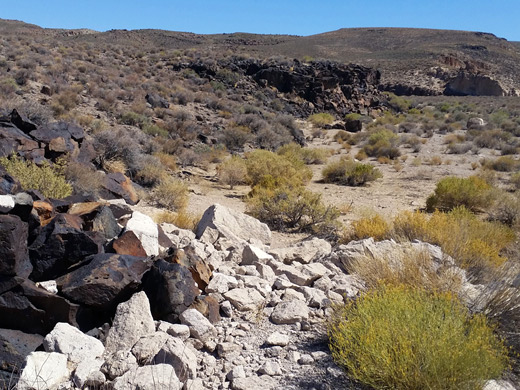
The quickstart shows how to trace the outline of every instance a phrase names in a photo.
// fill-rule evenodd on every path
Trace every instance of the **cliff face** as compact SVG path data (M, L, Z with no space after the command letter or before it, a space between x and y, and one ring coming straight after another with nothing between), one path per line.
M351 112L357 112L363 114L368 114L375 109L379 109L384 98L378 89L381 75L378 71L367 67L356 65L348 65L327 61L317 61L310 63L304 63L297 60L289 61L275 61L263 62L256 60L231 59L214 63L196 62L176 65L175 69L190 68L200 76L213 80L228 81L234 77L234 87L238 90L246 88L273 88L278 95L291 103L294 107L296 112L303 116L314 112L325 111L333 111L340 115L344 115Z

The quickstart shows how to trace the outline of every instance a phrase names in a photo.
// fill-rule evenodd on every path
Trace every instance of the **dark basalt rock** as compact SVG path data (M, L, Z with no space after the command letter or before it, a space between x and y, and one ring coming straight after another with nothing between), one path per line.
M140 287L142 277L151 268L151 260L147 258L126 255L110 254L98 254L85 259L85 264L73 271L57 279L58 286L63 296L72 301L102 312L114 311L118 304L128 299Z
M31 280L38 281L52 279L64 274L69 267L84 260L87 256L103 252L104 237L95 232L86 232L82 231L82 219L77 216L66 214L59 214L49 223L40 229L39 233L32 243L29 248L30 257L34 268L31 276Z
M140 241L133 231L127 231L120 236L120 237L113 241L112 245L112 249L115 253L123 255L127 255L145 257L147 256L146 252L143 247Z
M20 184L15 178L8 174L4 167L0 165L0 195L14 194L20 192L22 189Z
M195 301L190 307L197 310L207 318L213 324L219 323L221 319L220 312L220 306L217 299L211 296L198 296Z
M134 188L131 180L127 177L121 173L113 173L106 175L106 179L103 185L104 189L102 196L106 199L117 199L121 198L125 200L128 204L133 205L137 204L139 198Z
M91 223L91 227L89 228L91 231L98 232L107 240L112 239L120 234L122 229L118 224L111 210L108 206L103 206L94 218Z
M157 94L150 93L145 96L145 98L148 104L150 104L152 108L169 108L170 105L168 101L162 97Z
M150 271L145 277L143 281L143 287L150 301L152 314L155 319L162 319L173 323L177 322L180 314L192 305L199 293L192 276L191 272L185 267L179 264L175 264L169 263L162 259L158 259L154 264Z
M36 124L35 124L26 118L20 115L16 109L13 109L9 116L11 123L13 123L17 128L21 130L25 133L27 133L37 128Z
M0 215L0 276L13 276L28 277L33 269L30 261L27 245L28 235L28 225L15 215Z

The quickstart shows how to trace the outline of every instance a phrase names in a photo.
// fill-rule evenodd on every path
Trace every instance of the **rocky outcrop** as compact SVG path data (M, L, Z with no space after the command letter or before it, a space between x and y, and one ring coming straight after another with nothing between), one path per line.
M480 74L474 74L466 72L461 72L457 75L448 81L443 94L450 96L504 96L508 95L507 91L502 87L500 83L489 76Z

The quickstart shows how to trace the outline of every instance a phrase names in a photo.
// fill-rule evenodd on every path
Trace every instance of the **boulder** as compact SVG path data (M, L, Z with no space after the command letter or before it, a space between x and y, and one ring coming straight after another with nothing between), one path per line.
M224 294L224 297L231 302L236 309L240 311L255 311L260 309L265 302L265 298L254 288L236 288L231 290Z
M515 390L515 388L510 382L503 380L488 380L484 385L483 390Z
M198 310L202 314L213 324L219 323L221 321L220 310L220 306L218 300L211 296L206 295L206 296L200 295L202 296L197 297L193 304L189 308Z
M32 273L32 266L29 258L29 254L27 246L28 234L28 225L17 216L13 215L0 215L0 276L18 276L26 278Z
M15 206L14 196L10 195L0 195L0 213L8 214Z
M104 205L97 214L92 221L92 226L90 230L101 233L103 237L107 240L113 239L113 238L118 236L121 233L122 229L118 224L110 208Z
M78 317L82 314L79 306L70 302L64 298L48 292L35 286L33 282L29 280L23 280L11 290L0 295L0 312L3 314L0 317L0 327L4 328L17 329L27 333L36 333L45 335L51 331L57 322L67 322L78 326Z
M198 310L194 309L189 309L180 314L180 319L181 323L186 325L189 327L191 336L205 343L212 340L217 336L217 332L215 328L204 315L201 314Z
M26 363L17 385L17 390L41 390L39 389L56 390L62 384L68 380L70 373L67 367L67 356L63 354L52 352L53 353L43 352L32 352L27 358Z
M173 367L168 364L158 364L156 365L140 367L130 370L120 377L115 380L113 386L113 390L126 390L130 389L149 390L179 390L182 388L182 384L177 377Z
M64 354L67 356L68 361L78 364L83 361L90 360L100 357L103 355L105 349L101 341L85 334L78 329L66 323L57 323L53 330L46 336L43 342L44 347L47 352L56 352Z
M180 313L186 310L195 300L199 293L198 289L190 271L182 265L169 263L162 259L158 259L153 266L143 282L144 289L149 297L152 311L154 318L159 319L163 319L172 323L177 322Z
M139 198L131 180L127 177L121 173L110 173L105 176L105 180L103 183L104 193L102 194L105 199L118 198L124 199L128 204L133 205L137 204Z
M108 378L112 380L123 375L127 372L134 370L138 367L137 361L134 355L128 350L126 351L121 351L115 352L111 354L105 354L104 358L105 361L102 365L100 371Z
M212 278L210 282L206 288L206 293L218 293L223 294L227 292L231 289L237 288L238 282L234 276L230 276L222 273L214 273Z
M33 208L39 217L41 227L45 226L51 222L55 214L55 210L51 203L41 200L35 200L33 203Z
M248 265L265 264L272 260L273 256L256 247L252 245L246 245L243 250L242 254L242 258L241 265Z
M103 252L103 247L104 239L93 232L84 232L82 229L82 221L80 217L74 215L64 214L59 214L49 223L40 229L39 233L29 247L29 253L33 267L33 271L30 278L37 281L53 279L64 274L69 267L84 260L88 256Z
M98 254L86 259L85 265L57 279L57 283L63 296L75 302L100 310L111 311L122 301L129 298L140 286L142 277L151 268L151 261L147 258L124 255L110 254Z
M143 365L161 363L166 363L163 361L156 361L154 358L164 345L171 337L170 335L162 331L158 331L142 337L134 344L131 350L132 353L136 358L139 364Z
M278 304L275 308L270 317L271 321L276 324L292 324L303 321L308 319L309 311L307 304L303 301L297 300L293 300L289 301L283 301Z
M473 118L469 118L466 125L468 130L475 129L480 130L478 129L482 129L485 125L485 120L479 117L471 117Z
M164 259L173 263L177 263L182 265L189 269L195 282L199 288L204 291L210 280L212 275L212 271L209 265L205 260L207 253L201 249L199 252L193 245L189 245L181 249L176 250L174 249L169 250L168 256Z
M193 351L183 343L180 339L169 336L169 337L155 356L153 361L168 364L173 367L178 378L182 383L189 379L195 379L197 366L197 357Z
M147 94L146 94L145 98L148 104L150 104L152 108L169 108L170 105L168 101L164 98L154 93L149 93Z
M147 297L144 292L140 292L133 295L131 299L118 305L112 326L109 331L105 342L106 354L110 354L116 352L130 350L141 337L146 336L155 332L155 324L150 311L150 305Z
M141 242L133 231L125 231L122 235L112 242L112 248L115 253L122 255L127 255L145 257L147 256L147 254L143 247Z
M158 230L157 225L150 217L139 212L135 211L127 222L125 232L133 232L141 242L143 248L148 256L155 256L159 254Z
M274 332L268 336L267 341L266 339L266 344L272 346L279 346L284 347L288 345L290 341L290 337L288 335L277 332Z
M289 247L270 250L269 253L274 256L276 260L281 261L287 264L292 264L293 262L297 262L307 264L320 258L330 255L332 248L330 244L325 240L317 238L313 238L313 239L300 242L293 246Z
M13 177L9 174L7 172L4 167L0 165L0 194L5 195L10 194L14 194L22 190L20 183ZM1 153L1 147L0 149L0 155Z
M271 233L267 225L250 216L230 209L219 204L215 204L207 209L198 224L196 230L196 235L197 239L213 244L220 240L227 242L224 246L229 247L235 245L241 246L251 239L255 239L260 240L264 245L269 245L271 241Z
M89 359L81 361L78 365L74 371L73 379L73 383L78 387L83 388L87 387L96 389L97 388L102 388L106 381L106 377L101 371L101 367L105 360L97 358L95 359Z
M14 196L15 205L13 209L10 213L11 214L19 216L24 222L28 222L32 217L31 217L33 206L33 200L31 196L27 193L22 192L18 193Z
M42 335L30 334L15 330L7 329L0 329L0 370L11 372L16 372L24 365L26 358L30 353L35 351L41 344L43 339Z

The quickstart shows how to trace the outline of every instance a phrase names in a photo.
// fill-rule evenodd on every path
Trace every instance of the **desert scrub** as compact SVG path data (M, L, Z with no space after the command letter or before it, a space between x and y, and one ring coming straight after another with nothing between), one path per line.
M390 237L391 233L391 225L382 217L378 214L371 217L360 218L352 223L352 233L348 236L350 239L354 239L358 240L371 237L375 240L382 240Z
M241 157L237 156L232 156L221 163L217 168L218 177L218 181L226 185L229 185L230 189L233 189L235 185L245 184L247 176L247 169L245 161Z
M404 211L393 220L394 236L398 239L412 240L416 239L438 245L456 261L457 265L472 271L474 275L479 275L484 271L495 268L508 260L500 253L515 241L515 234L511 229L501 223L483 221L463 207L458 207L447 213L437 211L430 215L419 212Z
M323 181L327 183L334 183L351 186L359 186L382 177L382 175L380 171L372 165L355 162L347 158L343 158L338 161L329 164L322 170Z
M368 156L373 157L386 157L392 159L394 159L400 156L400 151L398 147L399 138L396 134L389 130L381 129L374 132L369 136L366 145L362 148Z
M185 208L188 202L188 188L186 184L179 179L168 177L155 187L151 194L151 199L157 206L166 208L171 211L181 210Z
M491 191L492 187L482 178L475 176L471 176L467 178L462 178L451 176L442 179L438 182L433 194L427 198L426 205L427 211L431 212L437 209L443 211L448 211L459 206L463 206L472 211L478 211L484 209L489 206L493 196Z
M318 127L323 127L330 124L335 120L334 116L328 113L316 113L318 114L309 115L308 120L313 126Z
M306 165L315 164L323 164L327 159L330 155L330 150L323 148L310 148L302 147L295 143L291 143L284 145L277 150L278 155L289 157L287 158L292 159L302 160Z
M305 185L312 177L312 171L307 167L301 159L297 158L290 158L265 150L254 150L246 155L246 162L248 182L253 188L257 186L273 189L282 186L290 186L295 187Z
M450 293L432 293L421 289L402 286L387 287L371 290L359 298L337 309L329 326L329 342L334 360L347 371L348 375L376 389L421 389L442 390L481 389L486 380L500 376L507 366L507 351L502 341L496 337L483 315L471 316L466 308Z
M0 158L0 164L5 168L7 172L19 181L24 190L30 190L32 189L40 191L46 197L60 199L71 195L72 191L72 187L65 178L63 165L57 164L52 166L46 161L39 166L30 161L26 161L19 157L13 155L8 158L4 157Z
M309 232L324 236L334 237L339 226L336 221L339 215L339 211L334 207L324 205L321 199L321 195L312 192L305 189L301 186L296 187L286 186L278 186L274 188L269 188L257 186L250 194L247 199L247 209L249 214L267 224L270 228L281 231L302 232Z
M164 211L156 215L154 219L157 224L166 223L172 224L179 228L185 229L194 231L202 216L189 213L184 208L176 212Z

